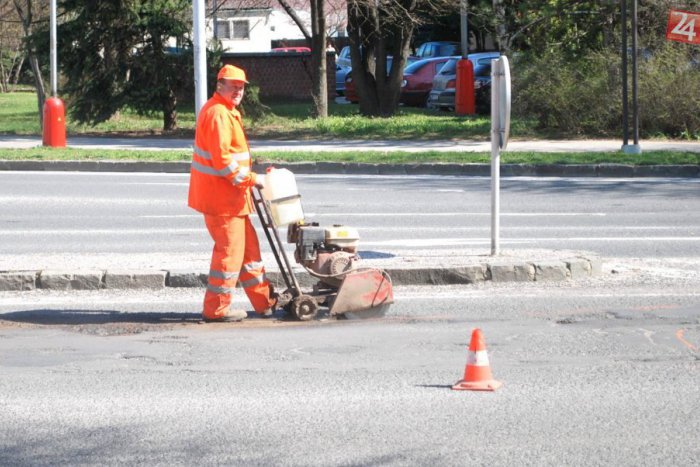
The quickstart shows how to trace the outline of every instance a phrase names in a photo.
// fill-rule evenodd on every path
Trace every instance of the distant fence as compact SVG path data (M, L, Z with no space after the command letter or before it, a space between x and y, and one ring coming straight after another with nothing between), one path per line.
M260 96L266 99L275 98L299 100L310 100L312 88L312 70L310 53L235 53L222 54L222 64L232 64L243 68L246 72L248 81L258 86L260 90ZM328 95L330 101L336 96L335 89L335 54L327 53L327 73Z

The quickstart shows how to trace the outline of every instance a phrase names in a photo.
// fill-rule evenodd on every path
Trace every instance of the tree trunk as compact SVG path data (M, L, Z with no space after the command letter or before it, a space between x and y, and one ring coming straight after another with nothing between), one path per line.
M364 29L369 29L367 18L372 15L372 10L364 3L353 0L349 0L347 4L348 12L348 34L351 51L351 58L352 68L351 75L355 90L359 98L359 104L360 114L366 116L375 116L379 114L379 104L376 92L375 71L376 65L374 43L376 37Z
M12 80L12 84L16 86L18 84L20 77L25 58L24 54L20 53L18 59L20 60L15 68Z
M174 93L175 92L170 91L169 98L164 101L163 106L163 130L166 132L175 130L177 127L177 98Z
M388 12L379 4L348 0L348 31L351 50L352 70L351 75L359 100L360 114L367 116L388 117L394 115L398 107L404 66L410 51L409 46L415 25L412 21L400 17L396 11ZM391 68L387 69L387 58L393 56Z
M324 118L328 116L327 64L326 41L326 29L324 5L324 0L311 0L312 38L312 58L312 68L313 72L312 85L312 95L313 101L312 118Z
M506 18L504 0L493 0L493 8L495 24L496 45L501 54L508 54L509 50L508 32L506 25Z
M34 78L36 90L40 125L43 132L43 111L44 103L46 99L46 92L44 82L41 73L38 60L34 52L29 52L29 60L32 71Z
M40 124L43 132L43 108L46 97L46 92L37 56L34 50L30 48L27 51L29 57L29 61L34 78L37 95L39 119ZM26 3L19 0L14 0L15 7L22 24L24 32L24 37L28 38L32 33L33 17L32 0L26 0Z
M9 73L10 75L9 71L6 75L4 64L3 66L3 62L0 58L0 92L4 93L8 93Z

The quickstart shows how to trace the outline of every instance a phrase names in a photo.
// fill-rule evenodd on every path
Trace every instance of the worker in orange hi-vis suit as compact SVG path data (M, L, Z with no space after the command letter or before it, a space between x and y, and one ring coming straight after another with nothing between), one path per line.
M236 108L242 100L247 79L244 70L227 64L218 72L216 91L201 109L198 116L190 175L188 206L204 214L205 223L214 243L206 293L204 298L203 317L205 321L239 321L247 317L245 310L231 310L231 295L238 280L246 293L256 313L265 316L272 316L276 301L271 295L271 288L262 265L258 237L248 215L254 210L251 192L252 186L263 187L263 177L251 171L251 160L248 143L242 127L241 115Z

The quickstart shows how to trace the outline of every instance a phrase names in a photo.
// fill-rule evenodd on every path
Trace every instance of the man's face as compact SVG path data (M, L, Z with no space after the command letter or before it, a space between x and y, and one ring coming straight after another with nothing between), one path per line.
M243 98L245 86L245 82L236 80L223 79L217 83L217 91L226 101L231 102L234 106L238 106Z

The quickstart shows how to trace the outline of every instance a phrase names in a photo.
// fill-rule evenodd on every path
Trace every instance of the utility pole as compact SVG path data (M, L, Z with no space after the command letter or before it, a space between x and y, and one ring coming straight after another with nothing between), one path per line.
M195 93L195 112L197 116L200 110L207 100L206 59L206 41L205 0L193 0L193 20L194 42L194 71Z
M623 140L622 151L627 154L641 154L642 151L639 142L639 122L638 99L638 44L637 21L637 6L638 0L633 0L632 15L632 96L633 114L632 118L633 130L633 144L629 145L629 126L628 67L627 10L627 0L621 0L622 45L622 82L623 116Z
M43 116L42 141L44 146L53 147L66 147L66 132L65 109L64 103L58 96L58 77L57 46L57 0L50 0L50 65L51 97L44 102L43 110Z

